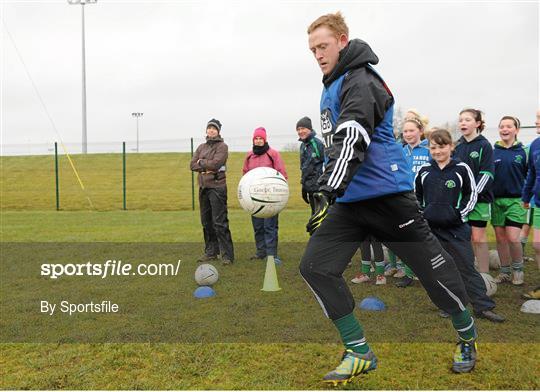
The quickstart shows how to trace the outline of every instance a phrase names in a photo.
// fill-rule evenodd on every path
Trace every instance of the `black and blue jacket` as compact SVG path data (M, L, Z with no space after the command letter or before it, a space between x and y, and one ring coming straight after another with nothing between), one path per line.
M325 169L318 181L321 190L338 196L337 202L354 202L413 190L413 186L402 147L395 142L392 125L394 102L393 96L381 77L376 73L370 64L377 64L379 60L366 42L356 39L350 41L340 54L338 63L330 74L323 77L324 87L320 101L321 121L321 130L325 145Z
M495 174L493 189L495 198L521 198L523 188L527 174L528 167L527 162L528 154L528 150L521 142L517 141L510 148L506 148L500 142L496 142L494 146L494 163L495 167L494 176Z
M461 225L467 221L467 216L475 207L477 200L476 186L474 176L472 171L468 165L458 159L452 159L442 170L434 160L420 168L415 179L415 193L423 211L424 218L427 220L430 226L438 228L453 227Z
M488 203L492 203L494 199L493 190L494 171L493 154L493 148L488 140L483 135L479 135L469 142L462 136L457 142L453 156L459 159L470 167L474 175L477 186L478 198L478 202Z
M529 203L534 196L534 200L540 202L540 137L537 137L532 143L529 148L529 152L528 171L524 187L522 193L522 201Z
M301 180L302 188L307 192L316 192L319 188L317 181L322 174L324 161L324 144L316 137L316 133L313 129L309 136L304 140L300 139L301 143L300 148L300 160Z

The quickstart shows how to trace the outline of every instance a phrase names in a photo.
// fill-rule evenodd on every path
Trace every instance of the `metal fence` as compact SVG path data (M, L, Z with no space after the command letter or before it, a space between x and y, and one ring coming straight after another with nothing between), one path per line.
M93 143L88 144L88 155L81 154L81 143L55 143L2 145L2 156L29 156L28 159L10 158L3 161L1 177L2 189L1 209L71 209L80 210L90 208L99 210L122 209L196 209L196 177L189 169L189 153L206 140L202 137L193 138L147 141L139 142L137 151L137 143L133 141ZM298 141L295 134L282 135L272 135L269 141L272 146L282 152L289 152L287 165L293 205L299 208L303 207L302 201L296 199L299 192ZM226 137L226 141L232 154L228 163L228 176L230 180L229 198L235 198L233 186L240 178L244 153L252 148L250 137ZM526 145L537 137L535 127L522 127L518 138ZM492 142L498 139L497 129L487 129L483 134ZM162 152L174 154L149 154ZM85 191L82 183L88 184ZM96 201L94 207L91 200Z
M205 142L203 137L152 144L139 143L139 154L134 143L125 142L106 144L88 144L88 154L80 154L81 145L63 145L58 142L46 147L40 145L42 154L3 156L0 183L2 190L0 210L48 210L53 209L67 211L93 210L100 211L125 210L148 210L163 211L192 210L197 208L197 174L190 170L191 155L198 145ZM300 197L299 143L296 139L284 140L278 147L286 164L289 177L291 195L290 204L295 208L302 206ZM233 148L227 162L228 195L234 208L239 207L236 202L236 187L242 175L242 167L246 152L251 146L250 141L232 138Z

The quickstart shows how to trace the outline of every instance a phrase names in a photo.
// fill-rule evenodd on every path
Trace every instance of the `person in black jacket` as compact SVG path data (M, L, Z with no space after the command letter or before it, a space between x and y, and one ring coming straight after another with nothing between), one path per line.
M303 117L296 123L296 129L299 139L302 143L300 147L300 166L301 174L302 196L303 200L310 205L312 214L314 211L314 204L313 193L317 192L319 186L317 183L318 178L322 175L324 159L324 146L321 140L316 137L316 133L313 129L310 117Z
M396 253L414 272L435 305L450 314L453 326L459 337L454 351L452 371L459 373L471 372L475 366L477 355L476 346L477 332L474 320L466 307L468 300L465 287L453 259L443 248L420 213L406 159L401 146L395 142L392 122L395 102L391 90L374 68L379 59L367 43L359 39L349 39L349 30L340 12L320 16L308 28L308 46L323 74L323 88L320 102L321 132L325 145L325 165L323 173L318 180L319 190L314 194L315 210L305 227L311 235L300 263L300 273L321 306L324 314L334 323L346 350L339 365L322 377L324 382L335 385L349 383L355 376L377 369L377 360L354 313L356 302L342 275L359 245L369 235L373 235ZM441 261L442 265L433 270L433 261Z
M454 259L477 317L484 318L494 322L503 322L505 318L492 311L496 304L486 293L486 286L484 280L474 266L474 255L471 243L471 229L467 223L467 216L474 208L477 198L476 186L473 172L467 164L457 159L452 159L451 154L453 149L452 138L449 132L444 129L438 129L431 134L429 143L430 153L433 159L427 164L421 167L415 179L415 192L423 212L424 217L428 222L432 231L445 249ZM437 260L433 268L437 268ZM443 317L449 316L442 312Z
M469 215L468 223L472 230L472 243L475 255L478 262L478 270L485 273L489 273L489 250L486 227L491 217L491 208L494 200L493 189L494 169L493 148L488 140L481 134L485 127L484 115L479 109L467 108L461 111L459 115L459 129L462 135L458 140L455 147L454 157L458 158L469 166L474 174L477 187L478 199L475 207Z

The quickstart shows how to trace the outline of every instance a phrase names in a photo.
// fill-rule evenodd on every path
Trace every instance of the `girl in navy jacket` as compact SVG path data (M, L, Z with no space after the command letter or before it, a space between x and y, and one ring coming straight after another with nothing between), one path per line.
M474 175L468 165L458 159L451 159L451 153L453 149L452 138L449 132L443 128L433 132L430 136L429 146L432 159L429 163L421 167L415 179L415 192L422 209L424 217L428 222L433 233L439 240L444 249L453 257L462 279L476 315L494 322L500 322L505 321L503 317L493 312L495 305L494 301L486 294L486 287L483 279L474 266L474 255L471 243L471 229L467 222L467 216L474 208L477 198L477 193ZM441 266L443 262L436 260L432 262L433 270Z
M504 116L499 122L499 132L501 140L495 143L494 152L495 177L493 187L495 200L493 205L491 222L495 230L498 251L501 262L501 270L497 279L498 283L511 282L515 285L522 285L524 281L523 266L523 252L520 241L520 234L523 224L527 222L526 211L523 207L521 201L522 191L527 173L528 149L524 147L522 143L517 140L520 124L517 118L510 116Z
M483 119L483 113L479 110L471 108L466 108L461 111L459 115L459 129L462 136L457 142L453 156L460 159L470 167L474 175L477 186L478 199L475 208L469 215L468 223L471 227L473 248L478 262L478 268L480 272L489 273L489 249L486 230L487 224L491 218L491 205L493 201L493 193L492 188L494 175L493 154L493 149L490 143L481 133L485 127L485 123Z

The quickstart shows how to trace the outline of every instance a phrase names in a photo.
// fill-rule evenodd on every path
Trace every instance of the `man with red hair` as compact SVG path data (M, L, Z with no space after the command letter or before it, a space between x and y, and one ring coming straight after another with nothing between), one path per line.
M309 46L323 74L323 91L320 103L321 129L325 144L325 169L318 181L320 190L314 194L316 209L306 227L311 236L300 265L301 274L316 296L324 311L338 329L345 347L345 353L338 367L324 376L324 381L333 384L346 383L359 374L374 370L378 360L368 345L361 326L354 315L355 301L343 277L343 273L361 242L369 235L375 236L397 254L416 274L433 302L452 317L452 323L459 336L452 368L454 372L470 372L476 363L476 327L466 307L468 298L457 268L452 258L441 246L420 213L406 159L401 147L395 142L392 125L394 98L388 87L372 66L378 63L378 58L366 42L357 39L349 40L347 26L341 13L323 15L308 27Z

